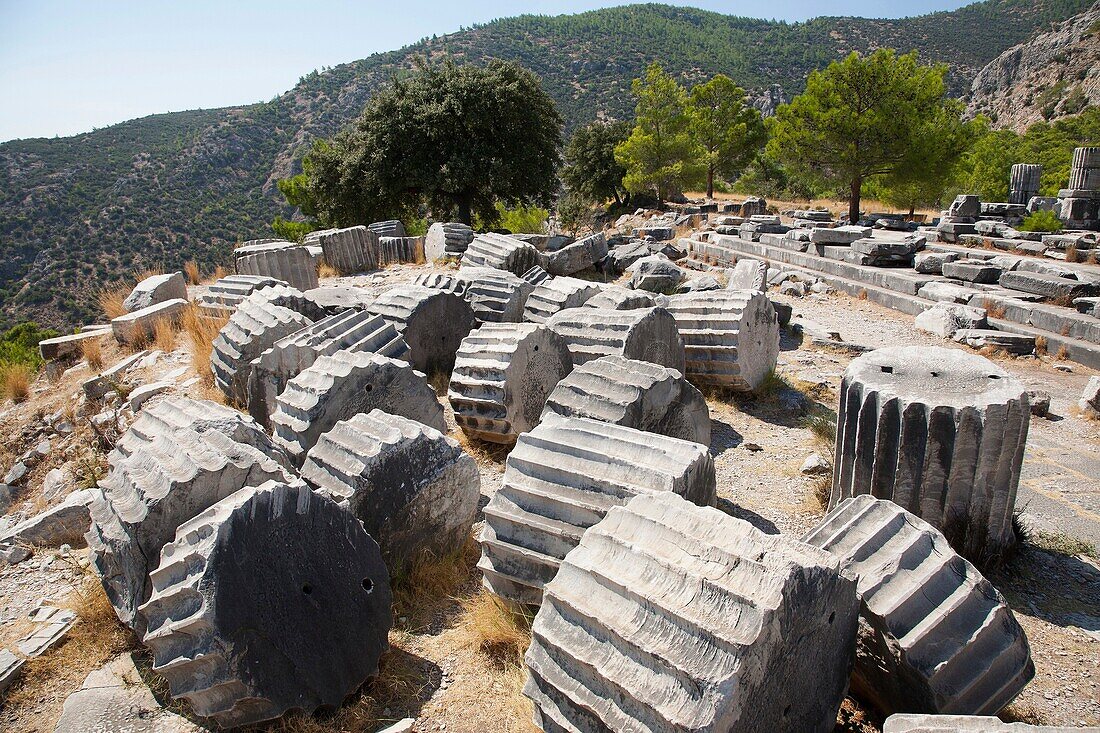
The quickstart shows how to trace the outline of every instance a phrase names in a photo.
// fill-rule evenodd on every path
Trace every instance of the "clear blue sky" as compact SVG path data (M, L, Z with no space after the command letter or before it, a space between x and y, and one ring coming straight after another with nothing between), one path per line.
M269 99L291 88L299 77L315 69L363 58L375 52L398 48L433 34L443 35L474 24L523 13L560 14L625 4L622 0L550 0L522 3L493 0L400 0L393 2L334 0L263 1L245 0L124 0L0 0L0 140L74 134L141 116L164 112L244 104ZM900 17L962 7L966 0L840 0L829 4L807 0L776 0L765 4L743 0L699 0L684 4L724 13L800 21L822 14L873 17Z

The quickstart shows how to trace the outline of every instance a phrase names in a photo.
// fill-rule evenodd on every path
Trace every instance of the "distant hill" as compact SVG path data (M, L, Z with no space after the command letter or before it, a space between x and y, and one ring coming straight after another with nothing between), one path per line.
M622 118L631 114L630 83L651 60L658 60L689 84L722 71L748 89L761 91L778 82L788 97L800 91L808 73L853 50L866 51L881 47L918 50L923 58L948 63L953 93L964 93L979 70L1005 50L1088 8L1086 0L990 0L952 11L899 20L822 18L794 25L661 5L635 5L557 17L527 16L504 19L305 76L292 90L270 102L241 107L158 115L67 138L14 141L0 145L0 317L8 322L32 318L55 327L70 327L97 319L94 292L140 268L175 268L192 258L207 266L227 262L234 241L268 235L268 221L283 210L273 182L294 172L313 137L330 135L355 118L372 92L395 74L411 67L415 57L448 55L479 62L493 57L515 60L537 72L571 128L600 116Z
M1051 30L1040 34L1003 52L976 75L969 94L968 109L972 114L983 113L989 116L997 126L1023 132L1029 125L1043 121L1052 121L1081 112L1085 107L1100 104L1100 2L1087 11L1058 24Z

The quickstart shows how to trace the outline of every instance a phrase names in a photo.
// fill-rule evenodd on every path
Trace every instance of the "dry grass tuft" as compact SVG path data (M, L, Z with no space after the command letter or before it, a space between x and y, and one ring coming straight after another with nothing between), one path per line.
M134 277L135 283L140 283L148 278L164 274L163 269L153 267L155 268L145 268L134 273Z
M98 580L91 571L85 570L79 578L67 605L78 614L78 620L61 645L37 658L26 661L20 678L9 691L5 703L5 719L21 721L24 731L53 731L53 716L41 714L44 708L59 708L67 695L78 688L88 674L119 654L139 648L137 640L118 620Z
M450 374L440 369L436 369L431 371L428 377L428 382L435 392L437 396L441 398L446 397L449 388Z
M167 353L174 350L178 328L176 320L167 318L162 318L157 320L154 327L153 340L154 345L159 349Z
M472 456L478 464L485 466L502 466L513 446L509 445L491 443L469 436L460 428L456 427L449 435L458 442L465 452Z
M1042 355L1047 353L1047 340L1045 336L1040 335L1035 337L1035 353L1038 355Z
M1073 263L1077 263L1081 261L1081 255L1079 251L1075 245L1071 245L1066 252L1066 262Z
M865 289L861 289L858 294L857 298L864 301L868 300L868 291Z
M97 372L103 368L104 364L103 348L101 339L97 338L92 338L81 341L81 352L83 357L91 369Z
M814 478L812 482L812 495L815 502L822 512L828 509L830 494L831 494L832 478L830 475L822 475Z
M422 626L423 617L438 607L440 600L451 600L471 578L480 554L480 545L471 534L462 545L446 555L438 556L426 549L399 568L394 568L391 578L394 615L399 618L404 618L403 626L410 629Z
M1068 360L1068 351L1064 345L1061 345L1055 355L1056 359L1061 360Z
M338 270L327 263L322 261L318 267L318 278L322 279L339 277L340 273Z
M463 627L473 644L498 670L513 667L523 668L523 656L531 640L530 628L533 616L527 608L504 600L483 589L479 593L463 601L464 618Z
M198 285L201 281L201 275L199 266L193 259L184 264L183 271L186 281L191 285Z
M97 300L101 310L107 319L111 320L126 314L128 312L124 304L125 299L130 293L132 289L126 286L118 286L118 287L103 289L97 296Z
M35 372L25 364L9 364L0 367L0 394L3 398L10 399L15 403L21 403L29 397L31 384L35 376Z
M206 387L213 386L213 376L210 365L210 360L214 341L221 329L227 323L228 318L203 315L199 308L193 303L184 310L181 320L182 330L188 335L188 342L187 347L190 353L192 366Z
M990 299L983 299L983 307L986 311L988 317L1000 319L1005 317L1006 310L1004 305Z

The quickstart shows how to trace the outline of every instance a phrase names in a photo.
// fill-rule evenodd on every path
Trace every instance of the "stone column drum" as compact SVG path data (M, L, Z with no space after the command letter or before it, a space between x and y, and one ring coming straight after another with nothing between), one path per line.
M1028 398L1024 386L991 361L974 354L940 347L891 347L873 351L854 360L847 369L840 390L836 453L830 509L848 497L863 494L889 499L938 528L958 552L981 567L996 564L1016 540L1011 522L1030 416Z
M1042 166L1038 164L1014 164L1011 168L1009 190L1009 203L1022 205L1026 205L1032 197L1039 195Z

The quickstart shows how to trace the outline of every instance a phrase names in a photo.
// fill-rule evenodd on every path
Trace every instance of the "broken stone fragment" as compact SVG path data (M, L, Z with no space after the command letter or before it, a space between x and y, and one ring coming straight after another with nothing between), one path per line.
M919 330L934 334L944 338L952 338L959 329L983 329L988 328L985 309L949 303L938 303L915 316L914 326Z
M123 305L127 312L133 312L166 301L176 299L187 299L187 287L182 272L176 272L150 276L141 281L131 292L124 301Z
M140 610L149 623L142 641L154 651L153 669L167 679L173 696L186 699L196 713L228 728L274 719L294 708L310 714L319 707L334 708L378 672L378 659L385 649L392 616L389 578L377 545L350 511L304 486L272 482L233 493L178 528L174 541L165 545L151 577L153 594Z

